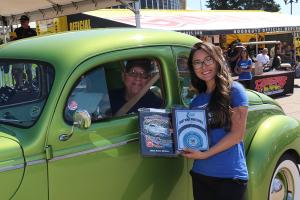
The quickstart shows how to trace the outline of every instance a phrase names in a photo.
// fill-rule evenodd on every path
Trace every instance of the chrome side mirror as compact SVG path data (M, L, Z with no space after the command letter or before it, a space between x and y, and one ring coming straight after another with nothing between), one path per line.
M76 127L86 129L90 127L91 125L91 117L87 110L79 109L77 110L76 110L73 116L73 125Z
M79 110L76 110L73 116L73 125L71 130L70 133L65 133L60 135L59 138L60 141L65 141L69 140L72 136L74 131L74 127L83 128L81 129L86 129L90 127L91 125L91 119L90 115L87 110L81 109L77 109Z

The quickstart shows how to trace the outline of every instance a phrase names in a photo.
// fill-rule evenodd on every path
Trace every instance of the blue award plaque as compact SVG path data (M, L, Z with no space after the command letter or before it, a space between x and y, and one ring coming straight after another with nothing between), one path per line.
M174 133L175 146L177 151L182 151L185 149L192 149L200 151L205 151L209 149L209 144L207 130L206 111L203 109L189 109L173 108L173 124L175 132Z

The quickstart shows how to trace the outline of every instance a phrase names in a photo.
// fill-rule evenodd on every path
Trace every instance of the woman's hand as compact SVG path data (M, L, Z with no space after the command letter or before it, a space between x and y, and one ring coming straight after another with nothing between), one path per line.
M241 68L239 66L235 66L234 71L236 74L240 74L241 72Z
M207 151L203 152L197 151L190 149L185 149L182 155L185 157L192 159L206 159L217 154L226 150L239 143L243 140L246 129L246 124L248 109L247 107L242 106L240 107L236 107L231 109L231 128L230 132L225 135L218 143L213 146Z
M251 72L252 71L252 67L249 65L246 69L242 69L241 67L240 72Z
M185 157L191 159L208 159L206 158L210 157L209 152L207 151L203 152L190 149L184 149L183 153L181 154Z

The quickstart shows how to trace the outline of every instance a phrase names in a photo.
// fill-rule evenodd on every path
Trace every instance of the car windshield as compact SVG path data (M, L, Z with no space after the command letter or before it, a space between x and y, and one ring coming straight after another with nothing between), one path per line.
M18 126L28 127L33 125L40 115L50 91L54 77L54 70L50 65L38 62L22 61L6 61L0 60L0 123L6 123Z

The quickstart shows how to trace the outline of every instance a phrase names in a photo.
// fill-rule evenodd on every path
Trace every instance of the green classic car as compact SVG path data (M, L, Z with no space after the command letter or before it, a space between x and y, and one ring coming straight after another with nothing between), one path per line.
M151 59L157 79L148 88L163 99L162 108L169 108L175 105L188 105L194 95L189 87L190 83L187 62L190 48L199 39L181 33L155 30L131 29L122 29L104 29L64 33L32 38L16 41L0 46L0 195L0 199L25 200L80 200L84 199L125 200L145 199L162 200L183 200L192 199L192 188L189 173L193 162L180 156L173 158L151 157L144 158L140 154L138 116L135 112L112 115L110 91L122 87L122 71L127 60L144 58ZM250 180L248 185L247 200L265 200L300 199L300 178L298 169L300 149L300 122L285 115L281 107L271 98L253 91L247 91L249 98L249 111L245 143Z

